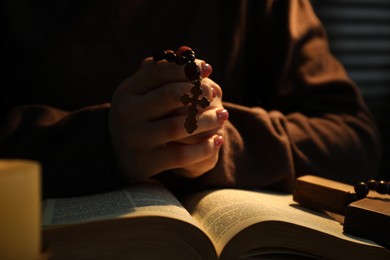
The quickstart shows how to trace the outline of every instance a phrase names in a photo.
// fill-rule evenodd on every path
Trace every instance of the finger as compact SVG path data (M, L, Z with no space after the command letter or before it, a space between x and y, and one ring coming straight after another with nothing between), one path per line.
M165 61L155 62L145 61L145 65L131 77L130 77L124 81L123 85L129 89L133 94L143 94L153 89L163 85L167 83L174 82L187 82L188 80L185 75L184 70L181 66ZM148 60L153 58L147 58Z
M156 165L159 164L162 169L166 170L185 167L189 165L203 161L217 153L222 144L218 136L212 136L211 138L205 139L198 143L193 145L186 145L182 144L172 143L164 147L157 149L154 154L154 158L157 158Z
M147 108L149 114L151 115L150 120L161 117L165 116L175 110L184 106L181 101L181 97L185 94L190 92L190 89L194 86L189 82L183 82L177 83L168 83L161 87L147 93L142 97L143 107Z
M164 144L170 142L177 141L192 136L187 131L184 126L187 115L179 115L154 121L149 123L149 129L154 132L158 131L156 135L150 134L150 138L153 138L155 143ZM226 119L221 120L218 116L220 108L212 109L201 111L198 116L198 127L195 131L195 133L201 133L210 131L221 127Z
M140 70L144 68L149 65L149 64L154 63L153 59L152 57L148 57L144 59L141 63L138 69Z
M202 97L206 97L210 102L210 103L214 100L212 99L216 96L214 94L215 92L214 88L216 84L211 80L207 78L203 78L201 82L201 87L202 93L199 97L200 100Z
M150 57L145 59L141 65L139 70L133 76L128 78L122 83L122 87L127 89L134 94L143 94L155 88L167 83L172 82L187 82L189 81L185 75L184 66L178 65L176 63L163 60L157 62L153 62L153 58ZM198 66L200 71L202 71L202 66L206 72L211 73L210 70L211 66L207 64L203 61L198 59L195 61Z
M179 83L168 83L161 87L147 93L143 95L142 99L143 107L146 107L152 116L150 119L161 117L173 112L173 111L181 108L184 106L180 98L186 94L191 95L190 91L192 90L193 84L189 82L181 82ZM198 99L205 97L211 102L213 97L213 87L209 84L203 85L201 87L203 94Z
M179 176L191 179L196 178L201 176L215 167L216 163L218 162L219 154L220 153L216 152L213 155L206 159L200 162L195 163L191 165L187 166L183 168L179 168L174 170L174 174L179 175Z
M175 141L175 142L183 144L194 144L199 142L199 141L214 135L224 136L224 129L222 125L222 127L213 129L213 130L208 131L195 134L192 135L183 139Z

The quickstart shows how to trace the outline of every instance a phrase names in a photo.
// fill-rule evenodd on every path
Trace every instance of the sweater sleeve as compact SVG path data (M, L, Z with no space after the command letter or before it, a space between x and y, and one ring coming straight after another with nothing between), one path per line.
M80 195L102 191L118 187L120 182L116 178L108 132L107 120L109 105L103 104L96 106L88 107L72 112L66 112L46 106L34 105L27 105L18 107L10 111L4 121L0 134L0 157L5 158L19 158L37 160L42 164L43 198Z
M283 96L286 103L293 104L293 109L288 109L289 113L285 115L286 129L289 133L294 163L294 170L297 175L310 173L349 183L354 183L374 176L377 170L381 153L381 140L374 119L370 113L357 86L348 76L344 68L338 60L330 53L326 33L308 1L292 1L289 13L289 31L291 42L290 56L291 60L286 64L290 71L287 75L286 88L292 90L280 91L279 95Z

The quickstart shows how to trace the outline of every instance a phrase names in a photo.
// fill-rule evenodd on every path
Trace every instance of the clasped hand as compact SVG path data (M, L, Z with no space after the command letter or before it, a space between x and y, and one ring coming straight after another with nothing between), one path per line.
M166 61L153 62L152 58L146 58L137 72L122 82L113 95L109 119L109 127L111 140L118 166L124 178L130 182L144 181L164 171L169 170L176 174L189 178L195 178L200 176L215 167L218 160L219 150L223 143L224 129L224 123L228 117L228 112L222 107L222 91L219 85L207 77L211 72L211 66L200 60L195 60L201 70L203 95L207 97L211 102L210 106L205 109L200 109L197 119L198 127L193 134L188 134L184 127L184 123L187 115L187 107L180 102L180 97L189 92L193 85L185 76L183 67Z

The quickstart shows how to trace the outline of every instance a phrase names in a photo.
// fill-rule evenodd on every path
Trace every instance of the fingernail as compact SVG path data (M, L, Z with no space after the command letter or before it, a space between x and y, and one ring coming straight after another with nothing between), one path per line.
M212 72L212 66L209 64L205 62L202 62L201 65L201 70L203 79L204 77L208 77Z
M224 141L223 136L217 136L215 137L214 138L214 143L216 147L219 147L223 145L224 143Z
M221 109L216 111L218 120L222 122L223 121L227 120L229 118L229 114L227 110L225 109Z

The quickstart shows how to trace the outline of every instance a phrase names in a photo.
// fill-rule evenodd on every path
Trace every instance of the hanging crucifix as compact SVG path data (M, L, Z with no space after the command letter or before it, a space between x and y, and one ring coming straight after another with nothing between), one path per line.
M153 58L155 62L165 59L169 62L174 62L179 65L185 65L184 69L186 77L190 80L193 85L190 91L192 95L192 98L187 93L180 97L181 102L185 105L189 104L187 112L187 117L184 125L188 133L192 133L196 130L198 126L197 115L199 110L198 107L205 108L210 105L210 101L205 97L199 100L199 97L203 92L201 88L201 82L202 78L200 69L195 62L195 53L191 49L187 47L183 52L177 55L172 51L161 51L153 55Z

